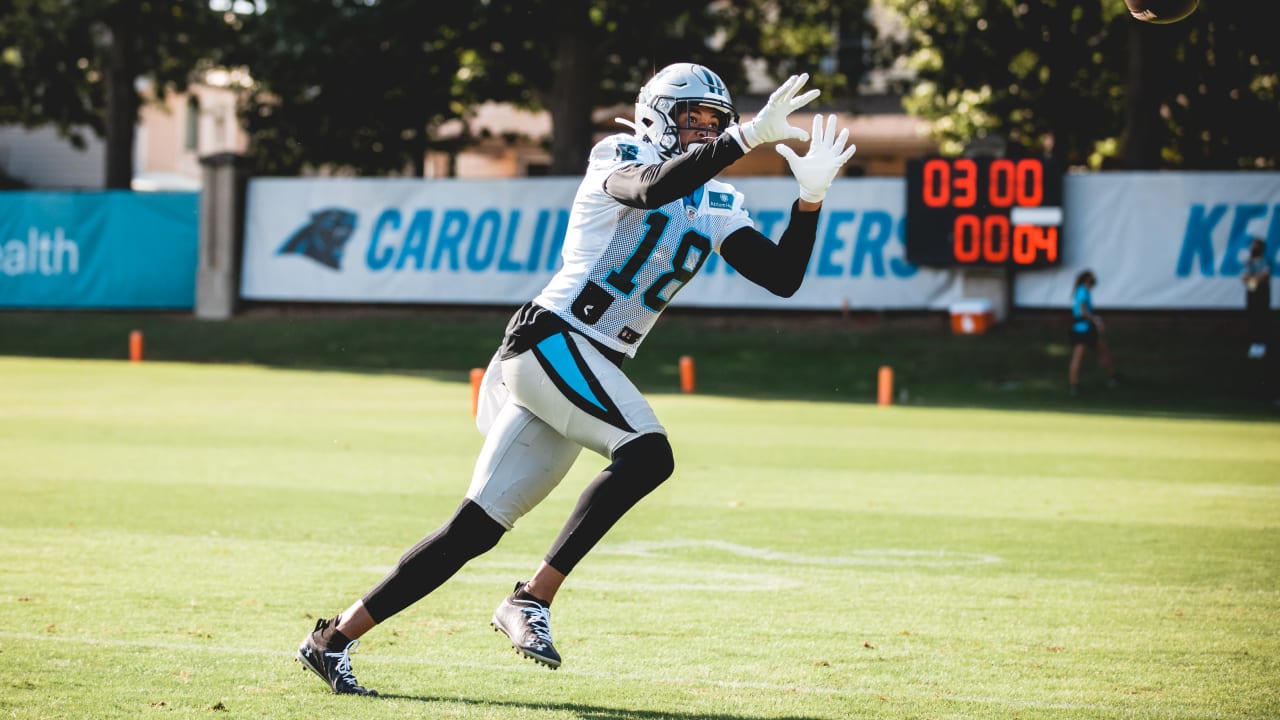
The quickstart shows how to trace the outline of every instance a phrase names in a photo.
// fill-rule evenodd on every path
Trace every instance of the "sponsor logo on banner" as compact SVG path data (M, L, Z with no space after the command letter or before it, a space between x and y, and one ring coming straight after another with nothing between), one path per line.
M67 237L64 228L58 226L51 232L42 232L33 226L28 231L25 243L19 239L10 239L0 247L0 273L12 277L24 275L59 276L64 274L75 275L79 273L80 257L79 244L73 239Z
M1211 277L1216 275L1233 277L1241 275L1253 238L1258 237L1267 241L1267 256L1275 263L1280 252L1280 204L1273 207L1259 203L1223 204L1200 204L1191 205L1177 262L1176 273L1181 279L1191 276L1194 268L1200 276ZM1220 263L1216 262L1213 235L1220 225L1228 227L1227 241Z
M199 196L195 193L161 193L16 191L0 193L0 308L21 307L47 309L125 309L129 308L184 309L193 307L198 263Z

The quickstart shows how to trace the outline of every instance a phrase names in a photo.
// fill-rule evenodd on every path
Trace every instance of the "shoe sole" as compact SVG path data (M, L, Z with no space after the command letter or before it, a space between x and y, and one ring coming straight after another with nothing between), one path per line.
M504 628L503 629L496 617L491 620L491 625L495 631L507 637L516 653L526 658L544 666L556 671L562 662L556 659L540 655L530 650L521 647L511 640L510 636Z

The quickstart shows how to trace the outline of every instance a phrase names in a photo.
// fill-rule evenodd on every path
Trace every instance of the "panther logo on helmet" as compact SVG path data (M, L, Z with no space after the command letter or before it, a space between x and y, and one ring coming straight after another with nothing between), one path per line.
M637 134L656 146L663 157L668 159L683 153L686 149L680 141L679 117L693 107L698 106L716 111L720 116L719 132L737 122L738 118L728 88L718 75L704 66L691 63L678 63L663 68L641 88L636 101L634 122L618 119L633 128Z
M703 66L694 65L695 72L699 73L710 91L723 96L727 99L729 96L728 89L720 78L714 73Z

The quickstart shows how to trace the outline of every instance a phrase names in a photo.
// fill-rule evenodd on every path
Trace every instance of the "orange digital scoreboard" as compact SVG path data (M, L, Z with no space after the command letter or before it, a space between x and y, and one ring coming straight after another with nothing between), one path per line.
M915 265L940 267L1031 268L1055 266L1062 262L1063 209L1062 204L1062 174L1053 161L1047 158L929 157L907 162L906 243L907 260Z

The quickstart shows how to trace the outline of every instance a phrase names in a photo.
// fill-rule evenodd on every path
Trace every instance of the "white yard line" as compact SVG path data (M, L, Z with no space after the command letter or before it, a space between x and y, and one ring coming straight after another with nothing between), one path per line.
M687 548L714 550L754 560L802 566L836 567L855 566L945 567L1001 563L1003 559L995 555L941 550L919 550L888 548L877 548L857 550L842 555L828 556L781 552L767 548L759 548L722 541L710 540L674 539L663 541L641 541L600 545L594 552L598 555L619 555L649 557L668 554L672 551Z

